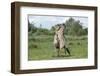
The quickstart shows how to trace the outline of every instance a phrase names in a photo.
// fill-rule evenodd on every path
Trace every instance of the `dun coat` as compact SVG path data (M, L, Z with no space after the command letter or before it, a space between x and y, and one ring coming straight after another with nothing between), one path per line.
M63 47L66 55L66 53L67 51L70 56L70 52L68 48L66 48L64 35L64 27L65 29L64 25L59 25L56 27L56 31L54 37L54 44L56 48L57 50L58 48L58 55L59 57L59 52Z

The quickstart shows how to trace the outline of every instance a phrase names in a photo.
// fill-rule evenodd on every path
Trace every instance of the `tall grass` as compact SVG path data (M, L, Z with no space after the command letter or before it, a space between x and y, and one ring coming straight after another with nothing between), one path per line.
M67 57L53 57L54 54L56 54L55 49L53 43L53 36L51 35L37 35L39 36L35 35L30 35L28 39L28 60L43 60L47 59L45 60L52 59L64 59L64 58L68 59L83 58L87 58L88 54L88 52L87 47L88 49L87 42L87 36L83 36L77 37L73 36L75 37L71 36L65 36L66 45L69 49L71 52L71 56L69 57L65 56ZM62 56L64 54L62 50L61 52Z

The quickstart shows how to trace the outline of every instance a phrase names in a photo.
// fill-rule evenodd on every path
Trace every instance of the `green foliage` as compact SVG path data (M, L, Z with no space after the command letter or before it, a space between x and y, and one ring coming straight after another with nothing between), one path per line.
M30 23L28 20L28 32L34 33L38 30L37 29L34 25L34 23Z
M38 29L35 33L35 34L40 35L49 35L50 33L51 32L47 29L42 28L38 28Z
M49 35L40 35L42 36L39 35L34 37L34 36L35 35L31 36L28 43L29 43L28 46L28 60L42 60L57 59L72 59L87 58L88 57L88 53L87 49L88 51L87 46L88 48L87 40L87 36L79 36L81 37L73 36L66 36L66 42L65 42L69 49L71 53L71 55L69 58L68 56L64 57L54 57L52 56L57 54L58 53L54 51L56 51L53 44L53 36ZM65 55L64 54L63 48L61 52L60 50L61 55Z
M71 18L65 22L66 27L65 32L65 34L70 35L76 36L87 35L87 28L85 29L83 29L82 25L79 20L77 21L76 21L72 18Z
M87 35L88 33L88 28L83 28L82 24L79 20L75 20L75 19L71 17L67 20L65 21L67 22L63 23L65 25L65 29L64 33L67 35L78 36ZM54 35L56 26L60 24L57 24L53 26L52 26L50 30L48 29L42 28L42 24L39 25L41 26L37 28L37 26L36 28L34 23L30 23L28 20L28 33L29 31L31 35L32 32L32 34L39 35Z

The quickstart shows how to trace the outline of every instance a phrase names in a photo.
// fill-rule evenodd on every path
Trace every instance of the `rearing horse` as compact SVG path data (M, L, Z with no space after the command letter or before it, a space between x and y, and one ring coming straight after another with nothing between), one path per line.
M64 49L64 52L66 56L66 51L70 56L70 52L68 48L66 48L65 43L64 30L65 26L64 28L64 24L60 24L56 26L56 31L54 37L54 45L57 51L57 56L60 56L60 50L63 49Z

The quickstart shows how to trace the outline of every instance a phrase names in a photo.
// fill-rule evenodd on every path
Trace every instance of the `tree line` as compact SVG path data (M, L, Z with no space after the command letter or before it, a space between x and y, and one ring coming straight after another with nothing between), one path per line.
M85 28L81 25L83 25L79 20L75 20L75 19L71 17L63 23L65 25L65 29L64 33L67 35L78 36L87 35L88 33L88 28L87 27ZM55 32L55 26L59 24L57 24L52 26L50 30L45 28L41 28L42 26L42 25L41 23L39 28L38 26L38 28L34 26L36 24L32 23L31 24L28 20L28 32L34 34L39 35L43 35L41 34L46 35L53 35Z

